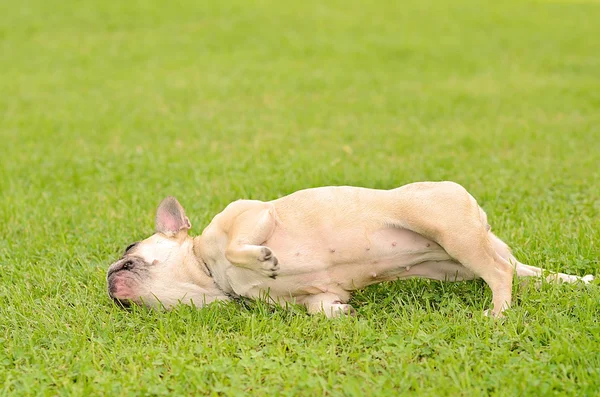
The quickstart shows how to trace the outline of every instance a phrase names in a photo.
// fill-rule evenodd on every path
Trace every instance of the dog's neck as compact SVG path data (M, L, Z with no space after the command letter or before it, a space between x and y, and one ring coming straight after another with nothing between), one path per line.
M206 293L207 297L211 297L211 300L229 300L230 296L221 290L216 283L209 269L201 255L196 255L195 248L197 238L186 237L186 241L183 245L185 251L183 265L190 281L207 291Z

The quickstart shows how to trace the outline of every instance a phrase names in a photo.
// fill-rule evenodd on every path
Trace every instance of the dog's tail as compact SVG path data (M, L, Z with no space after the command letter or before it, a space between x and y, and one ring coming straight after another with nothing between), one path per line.
M491 241L497 253L513 265L517 276L522 277L540 277L546 275L546 282L558 283L563 282L572 283L580 281L586 284L594 280L594 275L587 275L582 277L578 276L561 273L554 273L541 268L532 266L522 263L516 259L507 245L492 233L490 231L489 236Z

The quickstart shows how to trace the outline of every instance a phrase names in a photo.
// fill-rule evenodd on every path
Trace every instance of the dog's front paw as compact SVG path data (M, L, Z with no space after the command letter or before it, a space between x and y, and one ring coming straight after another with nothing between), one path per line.
M267 247L261 247L260 252L257 258L260 266L260 272L271 278L275 279L278 273L279 267L278 261L277 257L273 254L272 250Z

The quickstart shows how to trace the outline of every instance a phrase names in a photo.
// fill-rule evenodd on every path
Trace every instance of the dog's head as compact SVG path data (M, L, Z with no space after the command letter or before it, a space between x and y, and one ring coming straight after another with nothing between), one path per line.
M132 303L152 307L164 307L169 308L179 303L201 306L216 299L221 299L223 294L215 284L202 260L195 256L193 246L195 241L188 234L191 224L179 202L174 197L166 197L157 209L155 234L141 241L129 245L120 259L110 265L107 275L108 295L123 306L128 306Z

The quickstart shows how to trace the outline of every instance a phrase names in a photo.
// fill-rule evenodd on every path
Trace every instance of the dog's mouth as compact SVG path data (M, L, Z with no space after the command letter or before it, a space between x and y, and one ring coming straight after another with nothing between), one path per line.
M133 305L132 301L128 299L121 299L114 297L112 297L113 300L116 305L124 309L128 309L132 307Z

